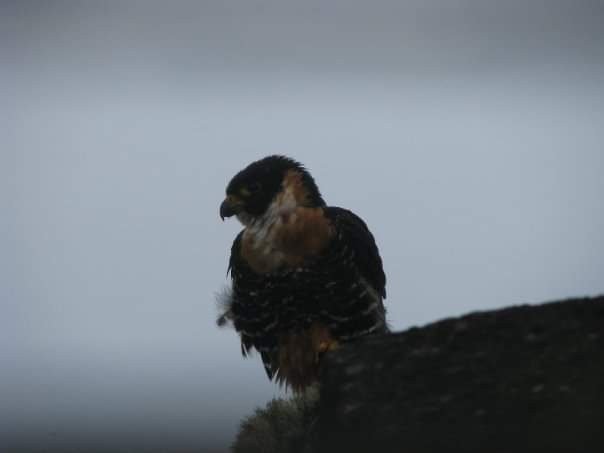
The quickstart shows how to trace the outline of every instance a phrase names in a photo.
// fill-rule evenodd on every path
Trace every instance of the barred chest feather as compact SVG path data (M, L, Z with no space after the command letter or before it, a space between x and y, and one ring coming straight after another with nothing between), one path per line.
M306 259L302 265L294 267L287 261L281 262L279 267L273 271L260 274L251 269L246 270L240 269L234 277L234 295L233 312L236 329L257 349L276 347L280 333L305 329L317 321L326 326L338 338L345 340L385 329L385 316L381 297L354 267L354 252L346 247L332 246L319 256ZM276 256L268 254L276 261Z

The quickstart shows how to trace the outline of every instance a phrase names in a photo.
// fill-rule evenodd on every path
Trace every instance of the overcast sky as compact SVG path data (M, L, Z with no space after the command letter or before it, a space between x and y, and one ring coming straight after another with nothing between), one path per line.
M222 224L217 213L229 177L252 161L270 153L284 153L305 163L315 177L328 203L349 208L364 218L376 236L386 269L389 321L396 330L472 311L604 292L604 9L601 1L471 0L353 1L305 2L155 2L2 2L0 12L0 209L0 450L11 447L95 445L99 450L180 448L225 450L241 418L281 392L267 380L258 358L242 360L235 332L216 328L215 293L227 284L226 269L231 242L240 228L233 218Z

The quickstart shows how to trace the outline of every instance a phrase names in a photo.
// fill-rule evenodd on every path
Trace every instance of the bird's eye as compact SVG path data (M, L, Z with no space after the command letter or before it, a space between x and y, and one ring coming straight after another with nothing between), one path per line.
M254 194L260 191L261 189L261 184L258 182L252 182L247 188L250 194Z

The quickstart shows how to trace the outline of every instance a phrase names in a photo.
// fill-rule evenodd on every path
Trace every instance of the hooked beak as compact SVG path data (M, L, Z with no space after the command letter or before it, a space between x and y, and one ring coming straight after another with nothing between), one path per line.
M230 217L239 213L243 210L243 204L240 200L230 194L222 203L220 207L220 217L224 222L224 218Z

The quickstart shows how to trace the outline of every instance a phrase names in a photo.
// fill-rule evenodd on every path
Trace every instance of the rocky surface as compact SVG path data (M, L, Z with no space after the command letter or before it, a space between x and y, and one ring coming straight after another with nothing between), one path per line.
M317 410L315 451L378 452L536 452L604 452L604 297L563 301L536 306L518 306L495 311L476 313L385 336L369 338L346 346L327 357L322 369L321 392Z

